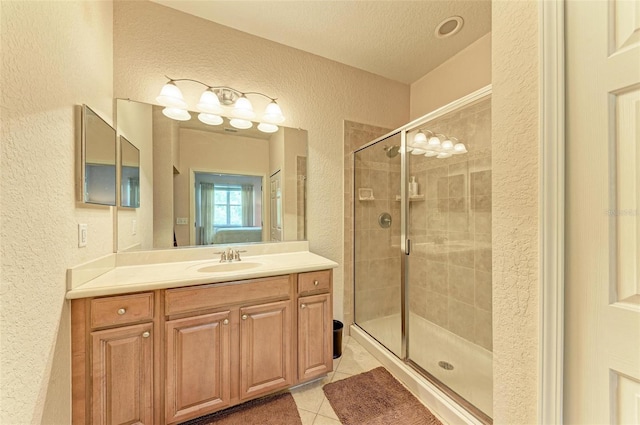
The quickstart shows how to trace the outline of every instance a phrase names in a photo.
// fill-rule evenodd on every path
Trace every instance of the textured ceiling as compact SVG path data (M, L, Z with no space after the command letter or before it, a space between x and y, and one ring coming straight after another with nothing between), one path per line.
M187 0L152 0L158 3L194 15L267 39L308 52L398 81L409 84L414 82L491 30L491 0L407 1L371 1L355 0L333 1L209 1ZM456 15L464 18L464 25L461 31L449 38L439 39L433 35L437 26L443 19Z

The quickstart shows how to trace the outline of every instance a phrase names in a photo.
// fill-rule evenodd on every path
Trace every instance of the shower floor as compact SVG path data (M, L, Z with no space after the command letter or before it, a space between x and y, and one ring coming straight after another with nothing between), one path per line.
M492 416L492 352L480 347L417 315L410 313L408 358L417 364L490 417ZM375 338L388 349L398 355L401 350L401 324L400 314L374 319L357 324ZM446 362L454 367L450 371L438 365L440 362Z

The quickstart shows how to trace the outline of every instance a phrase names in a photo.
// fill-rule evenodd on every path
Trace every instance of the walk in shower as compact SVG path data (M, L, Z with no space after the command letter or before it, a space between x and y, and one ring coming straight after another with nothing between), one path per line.
M354 323L388 350L483 422L491 422L492 410L491 227L491 111L490 88L485 88L438 110L366 145L354 152L353 176L354 192Z

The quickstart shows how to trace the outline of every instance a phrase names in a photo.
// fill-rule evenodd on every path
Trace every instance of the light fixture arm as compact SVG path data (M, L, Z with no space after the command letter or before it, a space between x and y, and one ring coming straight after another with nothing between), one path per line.
M264 97L274 102L277 100L277 99L260 92L244 92L228 86L212 86L198 80L187 78L174 79L166 75L164 76L171 82L190 81L204 86L211 90L223 92L224 91L229 91L233 93L235 97L240 97L248 95L259 95Z

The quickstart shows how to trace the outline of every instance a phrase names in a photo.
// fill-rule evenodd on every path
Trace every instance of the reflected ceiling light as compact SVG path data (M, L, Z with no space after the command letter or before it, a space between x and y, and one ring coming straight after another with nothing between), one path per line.
M441 147L444 150L448 151L453 149L453 142L449 139L447 138L442 142Z
M432 135L428 140L428 145L431 147L436 147L440 146L441 142L440 138L436 135L430 132Z
M258 129L259 130L265 133L273 133L277 132L279 128L277 125L268 123L259 123L257 127Z
M187 105L179 88L175 84L174 80L169 80L163 87L159 95L156 99L162 106L175 108L186 109Z
M413 137L411 142L407 144L407 152L411 152L412 155L423 155L427 157L436 157L442 159L449 158L454 154L463 154L468 152L466 146L454 137L447 137L446 135L438 133L437 134L432 131L424 129L420 129Z
M165 107L162 112L166 116L172 119L180 121L187 121L191 119L189 112L184 109L173 107Z
M235 128L240 129L247 129L251 128L254 124L250 121L244 119L234 118L230 120L230 125Z
M198 119L202 122L208 125L213 125L213 126L222 124L224 120L223 119L223 118L217 115L205 113L201 113L198 115Z
M413 141L414 145L417 144L423 144L427 142L427 138L425 134L421 131L423 130L419 130L417 134L414 136Z
M176 120L185 121L192 117L187 110L188 106L184 99L182 94L175 82L188 81L205 86L205 90L201 95L196 107L199 113L198 120L210 125L218 125L222 123L222 116L233 118L230 122L232 126L241 129L251 128L253 124L250 120L256 117L251 100L247 96L263 97L269 101L262 115L261 124L257 126L259 130L268 133L272 133L278 130L277 124L284 122L285 118L279 105L274 98L258 92L243 92L233 88L224 86L211 86L200 81L192 79L174 79L167 77L168 81L163 87L160 94L156 99L158 103L165 107L163 113L168 117Z

